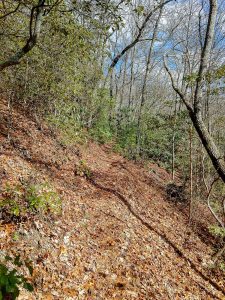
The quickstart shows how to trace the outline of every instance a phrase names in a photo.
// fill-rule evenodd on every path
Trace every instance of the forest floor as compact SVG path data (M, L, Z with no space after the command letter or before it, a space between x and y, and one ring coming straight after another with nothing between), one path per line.
M144 299L148 300L203 299L225 299L225 278L222 272L214 272L209 267L214 249L207 231L205 221L200 224L198 210L195 208L194 221L195 230L188 225L187 208L182 204L170 202L164 189L170 180L170 174L153 163L134 163L113 152L110 145L99 145L91 142L78 146L63 146L56 135L45 125L41 128L22 112L13 111L8 139L8 109L4 101L0 105L0 172L1 188L7 183L11 184L28 180L46 181L53 185L62 198L62 214L58 216L35 215L22 222L1 222L1 255L19 253L21 257L31 259L34 265L34 273L30 279L36 289L31 293L22 290L19 300L42 299L49 300L53 299L120 300ZM202 207L202 212L208 222L210 218Z

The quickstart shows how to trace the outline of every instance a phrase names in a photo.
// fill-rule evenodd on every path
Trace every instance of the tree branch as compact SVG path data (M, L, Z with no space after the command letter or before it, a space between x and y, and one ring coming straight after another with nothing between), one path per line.
M15 9L14 10L9 12L4 15L0 16L0 19L3 19L12 14L16 12L19 8L21 4L20 0L19 2Z
M189 111L193 111L192 107L191 107L187 101L186 97L185 96L175 83L173 76L167 64L166 58L164 54L164 66L170 78L172 86L174 90L180 97L183 102L188 110Z
M201 53L201 57L199 69L197 78L196 82L196 86L194 96L194 111L198 114L201 110L201 89L203 81L204 75L204 73L208 66L210 55L211 50L213 43L215 28L216 24L217 8L217 0L209 0L210 4L209 10L209 14L206 33L205 38L204 45Z
M151 17L157 10L164 6L168 3L172 1L173 0L166 0L166 1L161 3L148 13L141 26L138 31L138 33L137 35L131 43L126 46L123 50L114 57L111 64L109 68L109 70L114 68L118 62L124 54L138 43L141 37L143 32Z
M0 63L0 71L1 71L10 66L19 64L21 59L36 45L41 29L42 19L44 8L45 0L38 0L38 5L33 7L31 10L30 20L29 31L29 37L25 45L15 54L5 61ZM36 16L35 14L36 11Z

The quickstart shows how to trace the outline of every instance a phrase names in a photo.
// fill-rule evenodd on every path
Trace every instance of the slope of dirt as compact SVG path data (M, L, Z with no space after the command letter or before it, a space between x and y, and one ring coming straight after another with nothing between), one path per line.
M37 215L24 222L17 223L1 224L1 255L12 253L20 253L22 257L31 259L34 264L34 273L31 279L35 287L34 293L22 292L19 299L66 299L109 300L144 299L148 300L187 299L225 299L225 283L223 277L210 272L208 266L213 249L188 227L187 219L178 207L166 200L165 187L170 178L168 173L152 164L147 168L126 160L119 155L112 152L109 146L100 146L93 143L78 147L63 147L47 127L43 126L42 130L30 119L21 113L14 111L10 123L12 127L9 140L7 125L9 123L7 107L3 101L0 105L1 112L0 133L0 174L1 186L8 182L22 182L30 179L49 182L56 188L62 199L62 215L57 217L48 217ZM83 161L89 172L88 177L77 171Z

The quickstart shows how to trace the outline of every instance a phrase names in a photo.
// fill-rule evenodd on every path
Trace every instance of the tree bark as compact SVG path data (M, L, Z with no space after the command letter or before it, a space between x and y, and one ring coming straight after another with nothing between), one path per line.
M201 58L200 63L199 70L196 82L195 92L194 99L194 110L197 115L201 110L202 103L201 99L202 95L201 95L204 76L204 73L207 69L209 62L210 55L213 43L215 30L216 23L217 9L218 9L217 0L209 0L210 6L210 8L208 20L207 27L204 44L201 54Z
M131 62L130 79L129 93L128 100L128 109L130 110L132 106L133 102L132 100L133 96L133 91L132 87L133 89L134 79L134 65L135 51L135 47L134 47L132 52L131 55Z
M146 93L147 80L150 69L150 65L151 63L153 50L155 41L157 36L158 30L158 26L162 15L163 7L161 5L158 17L156 21L155 26L153 32L152 40L151 40L147 58L146 68L143 83L141 93L141 100L140 107L138 113L137 127L136 138L137 152L138 156L140 154L141 134L141 128L142 112L146 99L145 95Z
M173 128L172 145L172 163L171 167L172 177L172 181L176 180L175 179L175 147L176 133L176 129L177 113L177 104L178 100L176 96L176 98L174 112L173 118L174 118L173 124Z
M123 56L126 52L132 48L140 41L142 34L148 23L153 14L163 7L168 3L172 1L173 0L166 0L164 3L164 1L162 2L150 11L147 15L138 31L137 35L136 36L131 43L126 46L123 50L114 57L109 68L109 71L115 67L118 62Z
M167 65L165 59L164 62L165 68L169 75L171 80L172 86L175 91L180 97L183 102L186 106L193 124L197 132L202 143L208 154L215 169L223 182L225 183L225 162L218 148L215 143L213 138L210 134L203 120L202 113L202 88L204 80L204 74L207 69L209 62L210 54L213 42L216 22L217 10L218 9L217 0L209 0L210 5L208 21L204 44L201 55L200 65L196 82L193 103L193 108L190 106L188 97L182 93L179 88L175 84L174 79L170 70Z
M30 29L29 27L30 34L28 39L26 43L17 53L10 57L4 62L0 62L0 71L2 71L6 68L15 65L19 64L21 59L36 45L41 29L42 19L44 11L45 0L39 0L37 6L35 6L31 9L30 22Z
M208 154L215 169L220 177L223 181L225 184L225 165L224 160L219 151L217 147L204 122L200 111L197 115L194 111L189 111L189 114L193 124L199 136L202 143Z
M190 187L189 185L190 191L189 210L189 225L191 224L193 211L193 133L192 126L190 126L189 135L189 165L190 183Z

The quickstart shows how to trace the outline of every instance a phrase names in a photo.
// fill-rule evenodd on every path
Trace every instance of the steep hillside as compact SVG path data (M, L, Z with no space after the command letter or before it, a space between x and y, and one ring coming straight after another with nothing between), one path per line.
M173 299L225 299L225 284L223 276L211 272L208 267L213 250L209 243L205 243L203 238L189 228L185 211L181 206L172 203L166 199L165 187L171 178L168 173L153 164L145 166L128 161L111 150L110 146L99 146L92 142L82 146L64 147L46 126L40 127L23 113L14 110L10 123L11 129L8 136L8 113L6 104L2 102L0 107L1 111L0 132L0 175L2 188L8 183L31 181L36 182L49 182L55 187L62 199L62 214L58 216L47 216L33 215L26 220L10 220L2 213L3 222L1 226L1 254L19 253L22 257L31 259L34 264L34 273L31 279L35 287L34 293L22 292L20 299L68 299L106 300L115 299L119 300L132 299L160 300Z

